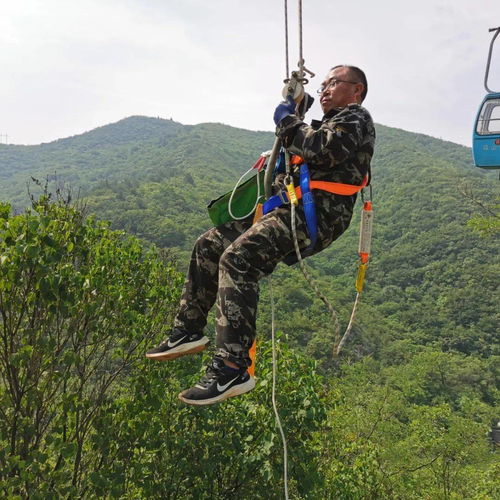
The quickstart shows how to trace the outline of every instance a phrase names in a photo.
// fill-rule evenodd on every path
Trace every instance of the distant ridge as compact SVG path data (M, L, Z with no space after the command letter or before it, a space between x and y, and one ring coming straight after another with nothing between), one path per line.
M28 203L26 184L34 177L42 181L57 178L59 182L70 183L73 188L85 193L104 182L115 182L129 178L142 179L153 172L161 176L181 165L186 169L190 158L212 160L219 163L214 172L214 176L236 175L241 167L254 160L258 154L272 145L273 137L272 132L252 132L217 123L193 125L184 125L172 120L140 116L132 116L81 134L34 146L9 145L0 148L0 199L12 202L19 210Z
M110 143L117 145L144 140L149 141L157 137L162 137L166 135L174 135L176 132L184 127L181 123L168 119L150 117L135 115L120 120L116 122L104 125L83 133L61 139L45 144L46 146L56 144L70 145L82 141L88 146L98 146Z
M274 133L250 131L218 123L206 123L195 125L184 125L170 119L140 116L131 116L80 134L35 146L23 146L9 145L0 148L0 198L12 203L20 209L28 203L26 184L33 177L41 180L57 178L59 182L66 182L85 194L105 182L129 181L133 183L149 178L175 177L176 168L193 173L193 166L206 162L211 172L209 183L215 178L227 186L255 161L259 153L270 148L274 139ZM467 175L483 177L487 174L472 167L470 148L427 136L377 124L377 143L374 164L374 177L375 183L384 176L384 170L379 170L378 165L389 158L398 160L403 168L409 157L420 156L422 161L429 163L435 160L451 162L450 171L456 166Z

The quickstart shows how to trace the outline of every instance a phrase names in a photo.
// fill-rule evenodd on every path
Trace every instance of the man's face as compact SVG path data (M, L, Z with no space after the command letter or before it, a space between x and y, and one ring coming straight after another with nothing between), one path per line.
M360 103L360 96L364 86L360 83L347 83L356 81L349 73L349 69L344 67L340 67L330 71L321 85L325 90L320 97L320 102L323 112L326 113L336 107L344 107L352 103Z

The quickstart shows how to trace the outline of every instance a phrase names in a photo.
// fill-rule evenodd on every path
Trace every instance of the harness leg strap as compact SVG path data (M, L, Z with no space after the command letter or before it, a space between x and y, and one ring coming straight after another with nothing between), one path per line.
M310 186L310 175L307 163L303 163L300 168L300 185L302 196L302 201L306 222L307 228L311 242L307 250L311 249L316 245L318 231L317 230L317 220L316 211L313 194L312 194Z

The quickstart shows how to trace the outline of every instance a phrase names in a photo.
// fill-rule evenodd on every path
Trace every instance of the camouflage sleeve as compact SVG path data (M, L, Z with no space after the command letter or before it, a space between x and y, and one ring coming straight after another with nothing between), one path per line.
M320 164L328 163L332 165L345 161L351 154L355 153L363 142L363 138L366 131L366 116L358 107L356 111L347 109L334 117L322 123L317 130L303 122L294 115L290 115L281 121L277 129L277 134L283 141L284 146L292 153L302 156L307 163Z

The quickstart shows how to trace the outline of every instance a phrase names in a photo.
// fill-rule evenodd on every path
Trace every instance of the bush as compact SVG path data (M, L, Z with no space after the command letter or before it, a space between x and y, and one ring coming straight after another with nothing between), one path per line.
M142 354L143 347L161 325L169 322L181 281L179 275L153 250L146 251L138 240L108 229L107 224L86 218L81 209L59 198L54 204L44 195L25 214L12 216L3 205L0 220L0 329L2 333L0 345L0 490L4 496L18 495L33 498L45 498L57 495L72 496L84 492L89 475L102 467L102 458L91 452L90 443L94 423L113 396L118 383Z

